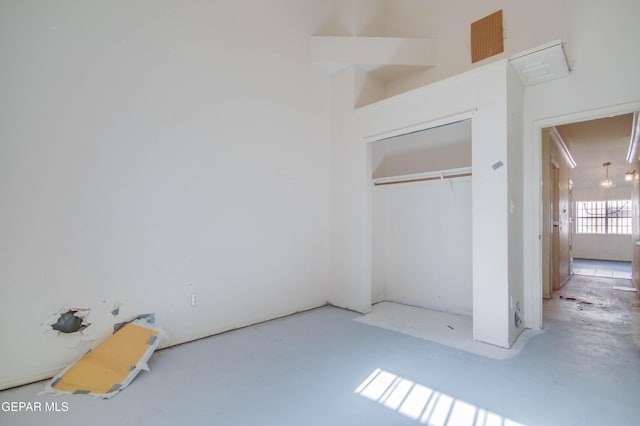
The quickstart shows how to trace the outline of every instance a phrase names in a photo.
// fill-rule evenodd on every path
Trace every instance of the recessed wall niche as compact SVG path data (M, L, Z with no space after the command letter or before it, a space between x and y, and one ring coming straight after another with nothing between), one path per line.
M388 301L464 315L472 315L472 292L471 221L471 119L439 127L372 142L373 216L373 273L372 302Z

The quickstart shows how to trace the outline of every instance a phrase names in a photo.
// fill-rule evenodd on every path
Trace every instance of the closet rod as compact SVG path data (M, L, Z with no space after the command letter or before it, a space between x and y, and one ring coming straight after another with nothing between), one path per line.
M408 183L437 180L455 178L465 177L472 176L471 172L463 173L446 175L411 179L394 181L384 182L375 182L374 184L375 186L390 185Z

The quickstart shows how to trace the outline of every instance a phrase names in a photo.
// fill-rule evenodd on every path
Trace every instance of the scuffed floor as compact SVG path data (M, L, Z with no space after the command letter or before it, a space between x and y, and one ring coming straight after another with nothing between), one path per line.
M567 356L575 360L573 368L586 374L606 374L609 368L640 377L640 370L637 365L640 358L640 302L636 293L619 290L615 287L633 288L631 280L574 275L560 291L554 293L553 298L544 302L544 317L549 329L565 334L564 342L558 345L557 350L567 352Z
M637 329L639 300L636 293L613 290L612 286L629 285L629 281L575 276L553 299L545 302L545 331L532 337L516 357L498 360L356 321L362 315L332 307L321 308L157 352L148 363L152 372L143 372L122 393L107 401L80 396L37 396L44 386L41 382L0 393L2 408L13 402L37 402L60 411L0 411L1 425L337 425L396 425L503 426L637 425L640 418L640 353L632 338Z

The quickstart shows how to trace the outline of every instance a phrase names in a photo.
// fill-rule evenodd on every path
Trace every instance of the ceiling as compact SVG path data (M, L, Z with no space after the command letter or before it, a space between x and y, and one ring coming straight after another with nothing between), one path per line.
M633 169L632 165L626 161L632 130L633 114L627 114L619 116L610 117L558 126L556 128L568 147L577 165L571 172L571 178L573 182L573 187L585 189L598 188L600 181L604 178L605 170L603 163L610 162L609 171L609 177L614 181L616 186L631 186L631 183L624 181L624 173Z

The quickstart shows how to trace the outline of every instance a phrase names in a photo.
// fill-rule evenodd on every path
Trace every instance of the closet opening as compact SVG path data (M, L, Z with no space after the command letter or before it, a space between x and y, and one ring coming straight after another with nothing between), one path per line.
M372 274L372 303L390 302L449 313L472 316L473 271L472 266L472 217L471 118L461 121L371 142L372 216L373 267Z

